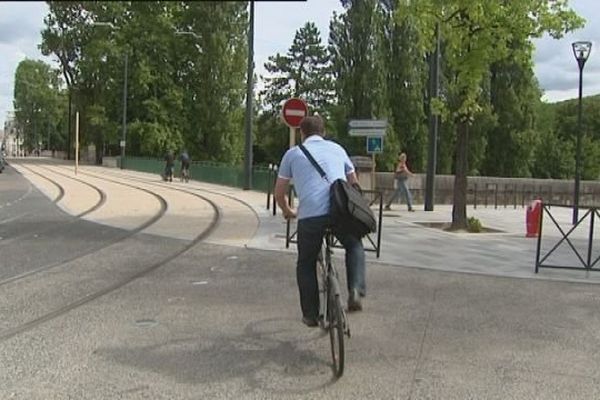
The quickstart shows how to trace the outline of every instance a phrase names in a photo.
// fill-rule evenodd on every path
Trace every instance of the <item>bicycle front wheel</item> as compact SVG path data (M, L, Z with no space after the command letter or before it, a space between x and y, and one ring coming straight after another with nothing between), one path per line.
M337 378L341 377L344 371L345 352L344 351L344 327L341 301L339 295L330 292L329 296L327 309L329 325L329 331L334 374Z

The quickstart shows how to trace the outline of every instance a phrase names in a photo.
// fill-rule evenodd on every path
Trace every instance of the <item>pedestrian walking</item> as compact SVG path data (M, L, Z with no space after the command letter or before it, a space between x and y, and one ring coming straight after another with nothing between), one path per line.
M391 210L391 205L401 194L405 200L408 207L408 211L413 212L414 210L412 204L412 197L409 189L407 185L408 178L414 174L409 170L406 161L407 161L407 157L405 153L401 152L398 156L398 162L395 171L394 179L395 177L396 188L385 207L385 210Z

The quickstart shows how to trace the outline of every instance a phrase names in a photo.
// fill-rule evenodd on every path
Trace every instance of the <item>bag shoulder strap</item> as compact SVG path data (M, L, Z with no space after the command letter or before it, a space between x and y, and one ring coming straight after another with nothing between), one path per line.
M318 172L322 178L328 181L329 181L324 171L314 158L306 148L303 144L299 144L299 146L298 146Z

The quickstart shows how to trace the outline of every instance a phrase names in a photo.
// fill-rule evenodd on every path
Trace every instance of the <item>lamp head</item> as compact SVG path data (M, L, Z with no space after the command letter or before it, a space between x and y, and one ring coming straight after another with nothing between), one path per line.
M572 43L573 52L576 59L580 65L583 65L587 60L591 52L592 42L588 41L579 41Z

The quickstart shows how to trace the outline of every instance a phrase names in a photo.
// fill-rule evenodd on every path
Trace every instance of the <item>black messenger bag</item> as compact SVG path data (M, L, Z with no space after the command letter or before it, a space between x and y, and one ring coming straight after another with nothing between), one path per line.
M330 186L330 214L335 230L342 233L350 234L359 238L363 237L369 233L375 232L377 228L377 223L374 214L369 205L369 201L363 196L359 189L351 185L343 179L336 179ZM329 181L325 173L302 143L299 147L319 173L321 177Z

